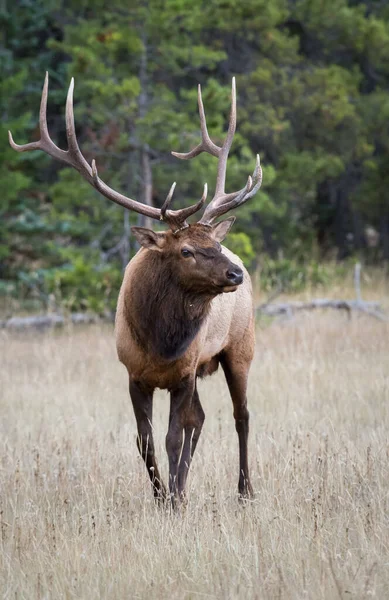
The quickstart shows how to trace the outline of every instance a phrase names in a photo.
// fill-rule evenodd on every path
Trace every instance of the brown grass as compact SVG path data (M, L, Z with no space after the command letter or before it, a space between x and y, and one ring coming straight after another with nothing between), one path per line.
M389 423L389 326L365 317L349 319L339 314L314 314L258 331L258 348L250 379L249 400L251 415L250 459L256 500L243 507L237 502L238 450L229 396L221 374L202 382L200 392L207 418L188 481L189 502L185 511L173 515L154 506L145 468L136 451L134 419L128 395L126 373L116 360L112 330L108 327L45 334L11 335L2 333L0 469L0 590L4 599L102 598L107 599L144 598L261 598L309 599L389 597L388 427ZM163 443L167 425L168 396L160 391L155 398L155 427L159 459L166 477L167 465Z

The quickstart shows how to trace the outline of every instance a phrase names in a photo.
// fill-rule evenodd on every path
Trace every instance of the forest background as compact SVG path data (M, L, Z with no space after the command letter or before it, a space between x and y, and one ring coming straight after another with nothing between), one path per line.
M129 230L132 224L144 225L144 217L129 213L100 196L77 173L39 152L18 154L8 146L7 129L11 130L17 144L38 139L39 104L45 71L50 75L48 118L51 136L62 148L66 148L64 109L69 78L75 76L75 116L79 143L89 163L95 157L100 175L110 186L136 199L160 207L173 181L177 181L175 208L188 204L201 197L204 181L213 189L217 161L206 154L188 162L176 160L169 151L186 151L198 142L197 83L201 83L210 133L216 144L222 141L229 114L231 77L237 76L238 126L228 166L227 189L240 189L252 171L259 151L264 173L263 189L239 211L239 218L225 244L242 256L251 271L261 270L261 286L267 290L280 285L294 292L307 284L320 285L336 274L341 274L355 258L382 267L389 262L389 5L386 1L294 0L164 0L125 1L113 0L7 0L0 5L1 30L0 241L0 289L8 312L20 308L34 311L53 304L73 310L93 310L101 313L114 308L124 266L137 248Z

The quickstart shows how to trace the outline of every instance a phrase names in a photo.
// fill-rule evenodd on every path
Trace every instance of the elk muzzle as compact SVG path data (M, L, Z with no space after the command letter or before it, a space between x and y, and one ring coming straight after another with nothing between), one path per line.
M227 269L226 276L230 283L231 281L231 285L235 285L233 286L240 285L243 281L243 271L240 267L236 265L232 265L228 270Z
M244 277L242 268L235 264L229 261L229 264L224 272L223 283L221 287L223 293L232 292L236 291L237 287L242 284Z

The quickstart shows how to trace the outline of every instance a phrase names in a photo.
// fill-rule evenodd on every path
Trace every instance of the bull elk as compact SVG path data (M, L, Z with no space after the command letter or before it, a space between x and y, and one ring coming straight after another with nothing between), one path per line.
M227 160L236 128L236 101L235 80L232 81L232 98L228 132L221 148L209 138L200 85L197 90L201 129L201 142L188 153L172 153L176 158L188 160L205 151L218 159L217 177L214 196L198 222L189 225L186 220L204 205L207 194L207 184L201 199L192 206L178 210L170 210L175 182L160 209L140 203L117 192L100 180L94 159L90 167L79 149L75 131L73 108L73 78L70 84L66 105L66 127L68 150L62 150L50 139L47 124L48 75L46 75L40 106L40 140L23 145L16 145L9 131L9 142L16 151L40 150L76 169L102 195L125 208L166 223L170 230L159 232L140 227L132 227L132 231L141 248L127 266L119 295L116 317L116 340L118 356L128 371L130 393L138 429L137 446L146 465L156 499L164 499L168 496L157 465L154 449L152 418L153 392L157 388L170 390L171 401L166 447L169 461L169 495L173 505L183 498L189 467L198 442L205 417L196 386L197 378L213 374L221 363L232 399L236 430L239 438L239 472L238 489L241 497L250 497L252 493L248 467L247 447L249 428L249 417L246 394L248 374L254 351L254 329L252 295L250 278L240 259L221 244L233 224L235 217L215 223L215 219L244 203L254 195L261 186L262 172L258 155L253 175L241 190L228 194L225 190Z

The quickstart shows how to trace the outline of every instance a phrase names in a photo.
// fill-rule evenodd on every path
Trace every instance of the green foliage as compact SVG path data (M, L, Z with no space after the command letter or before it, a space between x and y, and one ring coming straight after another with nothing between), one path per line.
M121 271L108 264L98 264L98 258L95 253L89 252L87 256L68 249L62 251L63 259L67 261L59 268L49 270L43 273L44 284L48 294L53 294L57 305L63 305L70 311L87 310L101 314L107 311L114 311L116 304L117 294L121 281Z
M251 243L250 237L244 232L240 232L238 233L230 233L224 243L226 247L227 247L241 258L246 267L250 267L255 257L255 253Z
M275 260L267 258L263 260L260 266L260 274L261 288L269 292L274 288L289 292L298 292L307 287L315 288L325 286L336 279L340 274L344 274L344 269L341 267L334 268L331 264L323 264L313 260L304 263L291 259L281 259Z
M75 118L80 145L89 163L95 157L101 177L112 187L142 201L145 197L143 157L147 154L152 170L152 202L160 207L172 182L177 180L175 207L183 206L201 196L203 182L208 181L211 195L216 177L217 159L204 154L191 161L176 161L169 150L185 151L199 142L196 83L201 82L210 135L222 145L229 113L231 76L237 76L238 126L228 165L227 189L241 189L254 166L255 154L260 152L264 175L262 190L238 211L238 220L226 243L250 268L262 264L262 276L266 290L281 280L292 289L324 282L328 274L321 261L327 257L342 260L355 253L375 262L389 260L389 60L389 11L386 3L343 0L273 0L211 0L205 4L187 0L91 1L23 0L7 4L0 16L2 27L0 101L3 119L0 128L0 264L1 290L45 302L51 293L72 309L112 307L122 268L137 246L129 236L129 224L143 222L135 213L124 219L123 210L98 195L77 173L37 153L16 154L7 143L6 130L11 128L16 142L36 140L39 99L45 70L50 71L49 129L60 146L66 148L64 109L67 83L75 76ZM375 248L369 248L368 229L376 233Z

